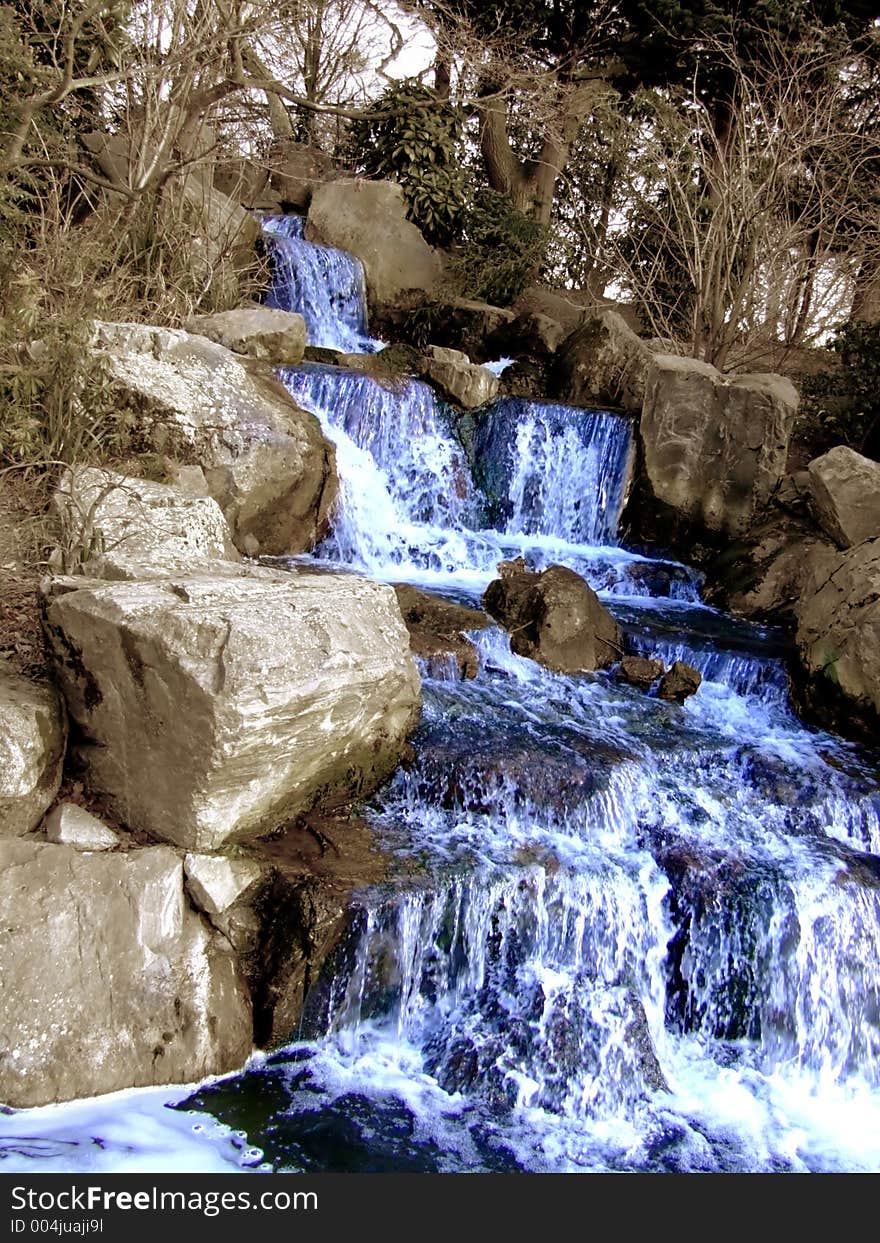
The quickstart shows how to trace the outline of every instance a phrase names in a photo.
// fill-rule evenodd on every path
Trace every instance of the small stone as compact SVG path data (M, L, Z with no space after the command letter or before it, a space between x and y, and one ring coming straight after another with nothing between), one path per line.
M188 853L185 858L184 869L189 893L196 905L209 915L219 915L233 905L261 876L262 870L258 863L248 860L233 860L223 856Z
M76 804L67 802L55 807L44 822L44 830L47 841L57 844L70 846L78 850L99 851L112 849L119 844L120 839L116 833L95 816Z
M680 703L697 691L702 681L702 674L692 666L683 661L676 661L662 677L658 691L658 697L664 700Z
M660 660L641 656L626 656L621 660L618 672L618 678L644 690L649 689L657 679L664 675L664 665Z

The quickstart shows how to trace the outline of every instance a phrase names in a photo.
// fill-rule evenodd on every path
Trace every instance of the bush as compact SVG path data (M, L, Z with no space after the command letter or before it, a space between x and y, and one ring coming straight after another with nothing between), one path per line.
M805 416L813 426L812 430L830 444L843 443L871 457L880 458L880 322L870 323L861 321L838 328L829 346L838 355L841 365L839 369L804 378Z
M547 236L544 228L518 211L505 195L483 188L475 194L467 217L464 244L454 258L451 265L463 289L473 297L498 305L509 305L520 295L527 285L537 277L546 248Z
M429 88L413 79L390 85L350 130L350 146L354 163L366 176L396 180L401 186L409 206L409 216L431 244L447 246L460 234L469 187L469 178L462 166L463 119L459 111ZM388 111L397 115L381 116Z

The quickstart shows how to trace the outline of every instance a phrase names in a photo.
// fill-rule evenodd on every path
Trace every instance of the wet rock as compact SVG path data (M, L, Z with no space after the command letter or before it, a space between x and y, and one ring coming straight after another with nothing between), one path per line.
M647 374L653 357L651 349L627 325L618 313L604 309L574 331L557 351L554 368L553 391L561 400L583 405L598 403L611 405L632 413L640 412L645 395Z
M231 310L193 318L185 325L188 331L204 336L239 354L248 355L276 366L296 365L302 360L306 344L306 330L304 318L295 312L261 306Z
M52 502L61 520L64 537L58 556L63 572L82 572L92 577L114 579L130 577L128 570L136 562L140 568L139 577L161 577L170 573L191 571L215 560L236 562L240 560L227 522L217 502L209 496L195 496L176 487L126 476L101 468L75 468L66 472Z
M55 798L60 787L67 732L65 712L60 697L54 688L15 675L0 662L0 838L21 836L35 828Z
M15 1107L28 1107L139 1086L190 1081L236 1069L251 1053L251 1006L230 948L184 901L182 860L166 846L123 853L86 853L66 846L19 840L0 842L0 908L5 912L0 939L4 984L0 999L0 1099Z
M106 794L122 822L194 851L215 850L227 839L261 836L310 805L317 798L350 797L373 789L395 766L418 711L419 682L395 596L390 588L352 575L263 573L245 578L180 577L151 582L102 584L86 579L81 589L54 596L47 610L47 625L61 685L84 740L79 751L91 789Z
M499 621L510 634L511 651L534 660L555 672L566 673L588 672L607 667L619 659L621 652L621 636L616 623L585 580L567 568L555 565L538 574L529 572L514 574L493 581L486 590L482 602L488 613Z
M242 897L263 875L263 869L254 861L246 859L232 859L227 857L188 853L183 861L187 889L195 904L209 916L222 914Z
M437 387L445 398L454 402L466 409L471 409L481 406L496 396L499 385L498 377L484 367L471 363L467 355L460 351L438 346L429 346L422 368L422 375Z
M783 477L790 438L799 398L789 379L774 375L723 375L709 364L694 359L658 354L653 357L646 379L644 405L640 424L646 476L654 497L685 519L703 524L709 531L735 535L748 531Z
M702 681L702 675L694 667L683 661L675 661L669 670L665 673L661 679L657 694L660 699L679 703L683 703L689 697L697 692Z
M120 838L116 832L96 817L75 803L65 802L56 806L46 818L43 829L47 841L85 851L100 851L113 849L120 844Z
M865 541L837 557L831 564L823 563L824 577L811 583L797 607L797 643L802 664L817 685L875 721L880 711L880 538Z
M733 611L747 617L789 624L794 623L801 599L810 586L824 579L839 559L839 550L830 541L817 537L814 528L798 520L785 519L772 521L757 528L749 541L740 548L729 548L723 562L719 557L712 575L721 586L723 602Z
M551 812L562 818L582 812L585 801L607 786L612 775L631 758L623 751L600 737L561 727L553 729L465 719L448 723L421 726L412 740L417 755L410 777L420 796L451 810L504 815L510 807Z
M394 588L410 638L411 651L426 662L429 676L443 676L450 657L461 678L475 678L479 670L479 659L476 646L462 633L467 630L484 629L491 623L483 611L462 606L406 584L397 584Z
M618 672L619 678L642 690L648 690L664 673L664 666L662 661L656 659L639 656L626 656L621 660Z
M309 207L306 230L308 240L343 249L357 256L363 264L371 303L390 304L403 292L413 290L431 292L441 275L441 262L436 252L427 244L416 226L407 220L407 206L401 187L390 181L340 180L316 186Z
M866 540L880 536L880 464L841 444L809 463L808 472L812 506L820 526L843 550Z
M194 461L202 467L212 496L219 504L232 529L237 547L243 552L249 535L263 554L286 554L309 550L326 529L329 511L338 490L334 448L323 436L317 418L299 408L268 367L195 334L137 324L96 324L94 354L108 369L119 398L135 410L143 436L156 451Z

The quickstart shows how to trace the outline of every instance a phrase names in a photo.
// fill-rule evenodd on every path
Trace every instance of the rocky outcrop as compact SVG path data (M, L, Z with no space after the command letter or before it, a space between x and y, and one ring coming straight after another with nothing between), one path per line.
M880 712L880 538L864 541L836 558L834 564L823 564L824 573L807 586L797 609L797 643L802 662L808 673L833 696L842 697L854 710L875 722Z
M711 532L735 535L746 533L782 479L798 398L789 379L775 375L738 375L727 378L706 362L669 355L655 355L648 372L640 427L647 480L655 498L671 508L679 517L701 525Z
M641 409L645 396L646 381L653 354L649 346L636 335L615 311L605 310L590 318L567 338L556 354L552 380L554 395L561 400L582 405L609 404L635 414Z
M64 802L57 805L46 818L43 827L43 832L48 842L72 847L79 850L92 851L110 850L119 845L120 839L116 832L85 809L74 803Z
M107 367L121 399L135 409L146 440L158 451L199 463L203 469L210 490L232 528L237 548L249 553L282 554L309 550L326 529L327 518L338 487L333 446L323 436L317 418L299 408L267 367L197 335L136 324L98 324L93 350Z
M825 579L839 559L839 551L831 542L818 537L814 529L801 522L780 521L776 518L756 529L753 539L731 560L729 554L715 578L720 578L723 604L735 613L758 620L792 625L805 590L812 584Z
M28 840L0 841L0 958L4 982L0 995L0 1099L14 1107L27 1107L146 1085L192 1081L238 1068L252 1051L252 1024L249 998L228 943L185 903L182 860L167 846L129 852L86 853L71 847Z
M850 548L864 540L880 536L880 464L840 444L809 463L808 470L812 509L821 528L842 549Z
M66 719L60 697L53 688L27 680L8 671L0 663L0 839L26 834L37 826L59 791L66 741Z
M498 377L485 367L471 363L467 355L460 351L433 345L427 347L427 354L422 367L423 377L437 387L443 397L466 409L473 409L484 404L496 396L499 385Z
M394 588L402 614L410 636L411 652L425 662L429 676L444 676L451 663L460 678L475 678L479 670L479 659L476 647L464 632L487 628L490 624L489 618L481 611L463 606L406 584L397 584Z
M325 804L371 790L394 768L418 711L419 683L396 598L390 588L352 575L316 574L288 575L267 571L252 577L181 577L133 583L66 582L47 608L47 629L63 691L85 741L79 751L91 789L107 795L119 821L195 851L213 851L228 840L262 836L306 808L320 795Z
M62 572L84 572L93 577L112 579L161 577L170 573L191 571L216 560L236 562L240 559L228 524L216 500L175 487L127 476L102 468L77 468L66 471L52 503L61 520L63 538L57 559Z
M317 186L313 192L307 220L306 233L308 240L338 248L354 254L363 263L370 302L379 305L392 303L404 292L414 290L429 293L437 283L441 273L441 260L424 239L416 226L407 220L407 206L400 185L385 181L341 180Z
M515 569L490 584L481 600L488 613L509 630L511 651L535 660L552 671L571 674L602 669L616 662L621 654L621 636L616 623L585 580L566 567L554 565L540 573Z
M188 331L204 336L236 353L249 356L276 366L290 366L298 364L303 358L306 345L306 330L304 318L296 312L259 306L242 308L193 318L185 325Z

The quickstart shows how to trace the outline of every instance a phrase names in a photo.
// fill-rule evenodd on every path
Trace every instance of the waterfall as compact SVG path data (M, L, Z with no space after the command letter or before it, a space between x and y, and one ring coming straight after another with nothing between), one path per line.
M305 319L309 345L349 352L373 352L377 347L368 334L363 266L357 259L343 251L306 242L303 233L304 217L263 215L261 219L263 231L269 240L274 267L274 280L266 301L267 306L298 311Z
M683 564L638 555L617 544L631 455L631 423L617 415L542 402L502 400L474 415L467 453L455 413L415 379L387 380L311 363L280 374L294 398L317 415L336 446L342 488L330 535L315 557L391 580L407 579L475 603L502 558L522 556L537 569L557 560L584 574L615 613L632 651L695 664L705 681L684 705L666 703L605 674L568 678L515 655L498 627L473 633L480 671L465 682L437 662L425 668L422 720L412 738L413 755L363 811L391 865L386 881L352 894L343 935L309 990L301 1025L287 1047L181 1100L182 1116L218 1119L237 1140L237 1165L281 1170L740 1171L872 1170L880 1168L880 786L872 756L830 734L803 726L788 700L785 638L704 605L699 574ZM291 218L264 222L278 243L274 304L304 311L313 341L363 350L366 326L360 270L348 256L306 243ZM83 1143L83 1168L95 1168L91 1140L72 1139L54 1121L11 1148L10 1169L28 1168L43 1133L45 1166ZM98 1112L74 1134L118 1134ZM173 1124L150 1118L172 1147L181 1144L179 1114ZM100 1153L109 1166L126 1141L125 1129ZM0 1117L0 1151L15 1122Z

